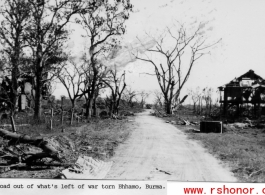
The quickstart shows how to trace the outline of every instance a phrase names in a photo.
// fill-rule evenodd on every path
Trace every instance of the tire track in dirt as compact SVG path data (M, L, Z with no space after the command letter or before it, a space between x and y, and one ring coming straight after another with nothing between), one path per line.
M114 162L110 171L107 175L105 179L116 179L139 180L165 180L188 181L208 181L231 182L235 182L236 179L231 172L221 164L221 162L208 153L200 144L193 140L187 139L187 136L173 125L166 123L161 119L149 115L150 110L139 114L135 118L134 125L131 125L133 129L132 133L126 141L117 148L115 155L110 160Z

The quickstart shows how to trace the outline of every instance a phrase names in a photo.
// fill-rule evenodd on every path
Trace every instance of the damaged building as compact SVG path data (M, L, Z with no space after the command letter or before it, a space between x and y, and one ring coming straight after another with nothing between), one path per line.
M227 84L223 85L224 86L219 87L220 95L220 102L223 116L227 116L232 113L234 117L243 116L249 116L260 117L261 115L265 115L265 80L260 76L256 74L253 70L249 70L249 71L239 77L234 79Z
M35 94L35 90L33 88L33 83L35 82L34 77L32 74L25 74L18 79L18 87L19 85L18 91L19 93L17 101L17 105L16 105L19 111L25 110L27 106L28 107L31 107L32 102ZM6 110L10 107L10 103L9 98L11 91L11 77L9 76L3 76L3 73L1 78L0 76L0 111ZM46 83L48 84L45 84L42 90L42 96L45 101L49 96L49 84L51 83Z

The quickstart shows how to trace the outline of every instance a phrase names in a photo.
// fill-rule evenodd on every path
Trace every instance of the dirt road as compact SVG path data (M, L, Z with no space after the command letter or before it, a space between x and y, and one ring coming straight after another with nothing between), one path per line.
M151 180L165 180L188 181L216 181L231 182L236 180L228 170L216 159L210 154L206 152L202 146L193 140L188 140L186 135L174 126L165 122L161 119L149 115L149 111L138 114L135 120L132 124L135 129L127 141L119 146L114 156L111 160L114 162L112 167L105 179Z

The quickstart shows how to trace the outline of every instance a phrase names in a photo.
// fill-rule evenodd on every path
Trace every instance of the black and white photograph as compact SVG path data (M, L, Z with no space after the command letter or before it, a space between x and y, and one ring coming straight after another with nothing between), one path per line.
M51 179L57 182L63 180L146 181L145 189L165 189L164 183L152 185L152 181L259 183L265 182L265 1L255 0L78 0L0 0L0 179ZM119 189L138 189L137 185L118 184ZM67 189L71 188L71 184L61 187ZM105 189L112 189L111 185L106 185Z

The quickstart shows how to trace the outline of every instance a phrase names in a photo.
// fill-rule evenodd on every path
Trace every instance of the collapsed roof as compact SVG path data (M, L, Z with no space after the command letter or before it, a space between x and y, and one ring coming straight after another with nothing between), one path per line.
M253 70L249 70L249 71L239 77L234 79L228 83L224 85L219 87L219 90L223 91L222 90L227 87L239 87L250 88L265 87L265 80L260 76L256 74Z

